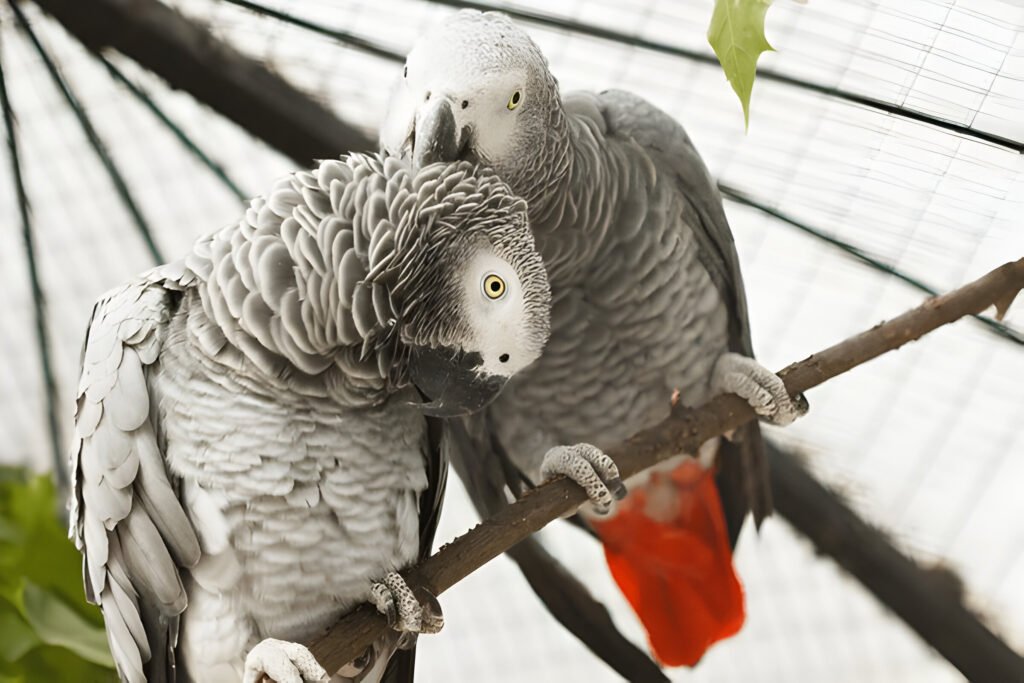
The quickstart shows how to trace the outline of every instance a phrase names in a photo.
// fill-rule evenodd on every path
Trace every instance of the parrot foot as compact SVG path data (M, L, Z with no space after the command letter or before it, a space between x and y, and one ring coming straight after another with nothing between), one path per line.
M298 643L266 638L251 649L245 659L243 683L256 683L266 677L277 683L303 683L313 681L328 681L329 677L324 668L320 666L313 654L304 646Z
M596 514L604 516L611 512L615 501L625 497L626 490L614 461L601 450L589 444L581 443L571 446L560 446L550 449L545 455L540 468L541 479L545 482L559 475L565 475L585 490Z
M406 650L415 643L415 634L422 633L430 634L439 632L445 623L440 605L435 596L422 588L419 596L410 588L402 576L396 572L390 572L379 582L375 582L371 588L371 598L378 610L385 616L389 626L395 630L412 635L399 646Z
M734 353L725 353L717 361L713 372L712 385L713 390L720 393L735 393L748 402L757 414L771 424L785 426L807 413L809 405L802 393L791 397L787 391L781 378L749 357Z

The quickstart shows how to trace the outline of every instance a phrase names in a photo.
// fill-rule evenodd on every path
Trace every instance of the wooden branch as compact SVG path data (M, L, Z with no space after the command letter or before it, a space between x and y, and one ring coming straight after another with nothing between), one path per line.
M348 151L368 150L375 146L369 135L342 121L329 110L270 71L265 64L242 55L212 36L204 25L186 18L157 0L35 0L90 49L115 48L232 120L303 167L312 160ZM446 588L546 522L550 516L576 506L584 496L570 484L556 482L451 544L410 574L411 581ZM908 612L909 588L916 584L912 576L900 580L906 591L888 587L878 573L889 571L885 564L872 565L874 553L839 543L832 532L814 526L815 521L824 525L824 502L810 495L789 499L779 505L781 513L906 621L955 665L967 674L965 655L973 641L969 634L955 642L956 626L937 630L928 624L944 623L940 619L916 618ZM962 315L983 310L989 302L985 292L1000 284L990 282L986 287L947 303L949 296L924 304L941 309L929 315L926 311L906 322L901 316L862 344L855 338L783 371L790 389L806 389ZM672 444L692 444L724 425L752 418L743 403L723 399L688 417L674 416L670 421L611 453L628 474L656 461L658 452L673 448ZM383 625L364 607L343 620L313 646L323 662L332 666L350 661ZM632 666L632 678L645 669L621 642L619 659L608 659L608 633L583 638L592 649L599 638L606 638L597 653L620 672ZM779 489L777 504L791 487L805 487L809 473L795 476L792 467L772 469L773 484ZM1005 290L997 303L1009 303L1019 287L1020 262L1005 271L1019 285ZM991 644L979 650L995 662L1010 651ZM581 594L565 594L567 605L556 605L563 613L576 609ZM927 605L933 596L918 594L914 605ZM986 679L985 669L973 668L972 680ZM714 419L701 418L705 409L722 413ZM875 566L875 576L865 573L864 564ZM501 520L511 525L504 531Z
M63 24L67 30L94 52L111 46L160 76L171 86L185 91L306 167L315 159L328 158L345 152L374 150L377 146L368 134L344 122L331 111L268 69L263 63L244 55L213 36L205 26L184 16L158 0L34 0L37 4Z
M819 551L834 559L843 569L851 574L955 667L970 681L1001 681L1024 680L1024 659L986 627L979 617L964 607L960 582L951 572L923 567L898 551L881 532L863 521L843 502L841 497L817 481L796 457L767 442L766 448L777 510L795 529L807 537Z
M927 300L921 306L790 366L779 373L790 393L804 392L852 368L964 316L980 312L1024 288L1024 258L1002 266L975 281L945 295ZM550 522L569 513L587 500L582 488L562 477L537 488L441 549L405 574L410 586L422 586L436 596ZM675 409L668 420L627 440L607 453L615 459L624 479L680 452L694 452L707 439L736 428L756 417L746 402L734 395L717 397L698 409ZM388 627L372 605L364 604L340 620L328 633L308 643L312 651L327 670L335 670L354 659Z

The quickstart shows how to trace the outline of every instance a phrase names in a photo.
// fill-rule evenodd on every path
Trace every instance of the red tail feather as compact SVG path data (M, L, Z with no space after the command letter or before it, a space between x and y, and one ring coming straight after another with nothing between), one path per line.
M647 630L656 659L669 666L695 665L713 643L737 633L745 617L743 592L732 565L732 556L723 514L712 470L704 470L696 460L687 459L671 473L653 473L644 487L635 489L621 502L616 517L592 524L603 541L611 573Z

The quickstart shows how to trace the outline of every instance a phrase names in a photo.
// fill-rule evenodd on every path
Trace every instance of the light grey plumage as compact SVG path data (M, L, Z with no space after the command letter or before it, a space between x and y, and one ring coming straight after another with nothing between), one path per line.
M403 76L397 80L380 137L384 150L424 163L441 159L474 159L493 167L528 203L532 227L548 271L552 292L552 334L541 360L515 379L485 415L465 419L473 450L490 449L507 456L533 481L539 480L542 460L553 447L585 441L605 449L667 418L674 389L686 405L699 405L718 391L732 391L738 377L733 355L753 356L745 298L736 251L718 193L696 149L680 125L645 100L624 91L570 93L563 100L541 52L529 37L502 14L462 11L423 36L410 53ZM751 509L758 524L771 510L771 498L764 470L758 425L752 422L718 450L718 481L731 543L735 542L746 514ZM765 391L772 403L758 408L783 423L798 412L778 384ZM452 458L471 458L456 451Z
M84 345L72 454L71 534L83 554L87 596L102 606L114 659L124 680L240 680L245 653L262 637L302 640L370 596L371 582L429 552L444 484L440 424L423 415L420 392L450 412L479 407L513 374L538 356L548 334L549 297L546 276L528 228L524 206L495 175L464 163L428 167L413 175L401 161L354 155L281 180L265 198L255 198L239 223L202 238L183 260L157 268L102 297L96 305ZM508 289L497 301L485 295L480 279L498 272Z

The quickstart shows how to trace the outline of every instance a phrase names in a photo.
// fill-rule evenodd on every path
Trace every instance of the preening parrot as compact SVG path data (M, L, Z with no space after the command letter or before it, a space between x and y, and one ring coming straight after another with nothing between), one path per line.
M624 91L569 93L564 99L541 51L524 31L502 14L461 11L417 40L394 87L381 133L382 150L421 165L441 160L473 160L492 167L528 204L531 227L549 275L552 297L551 338L539 361L511 381L500 398L482 414L462 420L466 432L451 454L461 473L472 470L479 452L511 460L516 468L504 468L510 488L517 492L516 469L534 483L561 472L586 487L594 505L582 511L603 544L612 574L646 628L655 657L666 665L694 665L711 644L738 631L744 619L743 594L730 557L748 511L759 525L772 508L758 424L749 424L726 440L714 439L690 457L682 454L663 467L628 482L631 492L607 518L600 516L622 492L615 467L601 451L667 418L674 395L687 406L698 405L718 393L737 392L766 420L784 425L807 411L802 397L789 397L780 379L754 361L744 290L736 250L717 190L691 140L677 122L642 98ZM467 484L479 507L487 509L504 489L480 490L481 476L469 474Z
M186 258L154 269L103 296L95 306L84 346L72 454L71 534L83 556L87 597L102 607L113 657L124 681L255 681L264 673L280 683L320 679L326 674L300 641L324 629L356 604L372 599L396 629L340 672L342 680L379 681L395 649L415 643L409 633L437 631L442 622L435 600L421 605L397 572L430 551L445 482L444 425L440 419L479 409L495 397L507 380L537 359L548 336L550 301L546 274L529 229L525 205L494 173L465 162L433 165L414 172L401 160L356 155L282 178L265 198L254 199L239 223L200 238Z

